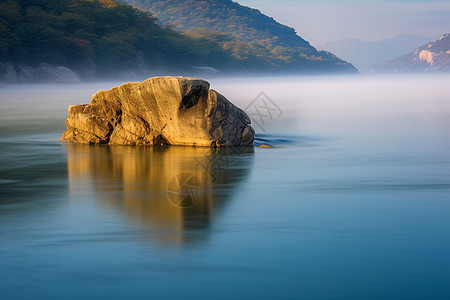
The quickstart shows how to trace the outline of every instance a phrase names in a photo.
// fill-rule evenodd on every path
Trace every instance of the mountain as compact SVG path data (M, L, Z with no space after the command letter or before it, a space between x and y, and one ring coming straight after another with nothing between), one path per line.
M366 41L355 39L344 39L334 42L330 42L323 45L323 49L326 49L334 53L340 57L350 62L358 68L362 72L366 72L370 71L370 66L382 62L393 59L416 48L419 45L427 43L431 38L419 35L401 34L393 38L376 41Z
M197 10L212 14L208 22L220 19L232 21L237 29L236 34L216 32L203 28L190 28L183 33L168 26L164 26L149 12L112 0L1 0L0 5L0 81L24 82L41 81L65 81L73 82L101 78L141 78L153 75L174 74L189 76L200 76L221 72L225 74L243 73L258 74L279 74L307 72L349 72L356 71L354 67L327 52L320 52L296 35L295 31L252 9L243 7L231 1L197 1ZM213 18L214 12L208 9L209 6L223 8L222 13ZM180 7L173 7L171 12L174 13L187 5L179 0ZM203 19L199 16L199 20L189 19L200 26Z
M375 72L450 72L450 34L445 34L439 40L427 44L416 49L412 52L392 60L381 63L373 66L372 69Z
M291 47L303 47L308 50L312 49L309 43L297 35L294 29L277 22L272 18L263 14L259 10L244 6L230 0L167 0L163 1L147 0L123 0L121 1L142 9L148 10L164 24L172 24L175 29L184 30L194 27L204 28L210 31L227 33L241 41L248 42L257 42L269 48L278 46Z
M225 50L217 43L209 40L192 38L170 29L160 26L150 14L129 6L110 0L3 0L0 4L0 78L12 81L30 81L52 79L74 71L77 76L84 78L115 77L132 73L166 72L182 73L196 65L206 65L226 71L240 70L239 61L230 52ZM250 66L256 68L259 63L253 62Z
M357 71L352 65L340 59L330 52L324 51L319 51L302 38L296 34L294 29L277 22L272 18L263 14L258 10L244 6L230 0L120 0L138 8L149 11L153 15L158 18L161 23L183 32L190 36L212 40L220 43L223 49L231 51L235 57L241 60L244 64L247 59L259 60L262 64L273 71L292 72L313 72L317 71L340 72L353 72Z

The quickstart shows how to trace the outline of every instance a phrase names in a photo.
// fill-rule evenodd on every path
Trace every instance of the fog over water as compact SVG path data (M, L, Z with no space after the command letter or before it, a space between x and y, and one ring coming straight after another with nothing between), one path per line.
M364 76L329 77L209 78L212 87L250 114L257 134L255 145L266 144L274 148L247 148L239 150L184 147L146 147L77 145L59 142L69 104L89 103L95 91L109 89L123 82L103 82L67 85L0 85L0 299L29 299L39 294L40 299L152 297L156 299L195 298L227 299L326 298L367 299L393 298L446 299L450 297L450 140L450 75L376 77ZM180 182L188 183L188 190Z

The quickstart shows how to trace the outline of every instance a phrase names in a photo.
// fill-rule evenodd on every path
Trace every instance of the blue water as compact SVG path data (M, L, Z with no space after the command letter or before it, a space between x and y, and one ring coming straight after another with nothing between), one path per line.
M366 77L328 78L211 79L211 86L242 107L246 107L263 91L281 112L264 119L264 126L257 129L256 145L265 144L273 147L215 151L203 148L177 147L166 148L74 145L59 142L69 104L86 103L98 89L108 89L117 83L103 83L78 85L0 86L0 299L112 299L135 298L166 299L450 299L450 108L449 76L375 78Z

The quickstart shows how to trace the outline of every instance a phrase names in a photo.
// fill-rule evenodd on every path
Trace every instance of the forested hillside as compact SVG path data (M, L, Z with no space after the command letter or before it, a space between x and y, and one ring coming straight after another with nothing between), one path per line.
M31 81L45 79L49 73L62 72L74 72L74 76L81 79L111 77L137 73L146 75L176 73L183 75L195 75L196 70L217 70L223 73L271 73L331 71L354 71L354 67L326 52L318 52L290 29L261 14L257 23L259 27L267 25L267 34L255 42L250 41L253 34L260 36L259 31L239 34L245 26L237 22L236 34L220 33L206 29L191 27L183 33L161 24L149 11L143 11L129 5L110 0L1 0L0 5L0 78L21 81ZM290 41L299 47L287 47L288 35L296 37ZM255 10L245 8L249 13L254 14ZM279 37L272 36L272 32L279 32ZM63 69L54 70L51 66L58 66ZM224 15L233 14L225 9ZM242 9L238 4L236 14ZM199 14L199 26L203 22Z
M163 24L166 24L197 38L201 37L219 42L224 50L230 50L237 59L257 59L265 65L274 67L285 72L310 72L321 71L334 72L357 71L352 65L338 58L330 52L318 51L296 33L294 29L279 23L272 18L263 14L258 10L244 6L230 0L119 0L150 12Z
M140 11L135 8L108 0L97 1L77 0L8 0L0 3L0 62L10 62L34 67L41 63L65 66L82 74L95 72L95 77L112 75L116 73L139 68L178 71L197 65L205 65L226 70L239 69L238 61L216 43L203 39L195 39L156 24L156 19L147 12Z
M172 24L175 28L183 31L192 27L198 27L217 32L228 33L237 39L244 42L256 42L269 48L273 48L278 46L289 47L303 47L308 50L311 47L308 42L296 34L294 29L279 23L269 16L262 14L259 10L244 6L230 0L124 0L121 1L142 9L148 10L164 24Z

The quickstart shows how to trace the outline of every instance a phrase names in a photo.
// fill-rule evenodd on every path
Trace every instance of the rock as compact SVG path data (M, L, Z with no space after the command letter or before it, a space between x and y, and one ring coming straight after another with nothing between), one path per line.
M6 82L17 82L17 73L14 64L11 62L7 62L3 64L2 68L4 73L2 77L3 77Z
M80 78L71 70L69 68L62 66L52 66L45 63L41 63L35 71L35 77L40 81L58 82L65 83L77 83L81 82Z
M69 115L66 121L67 130L63 134L60 140L78 143L128 145L159 145L163 144L176 145L217 146L234 146L253 145L254 131L250 124L250 119L245 112L234 105L223 96L210 88L209 83L201 79L177 77L154 77L142 82L124 84L107 91L100 91L95 94L90 104L69 106Z
M388 72L399 73L418 72L437 73L450 72L450 34L445 34L439 40L427 44L415 49L413 52L399 57L395 59L381 63L382 64L373 65L371 71L374 72Z
M18 78L20 82L33 82L35 78L34 74L35 70L30 66L22 64L18 64L17 67Z

